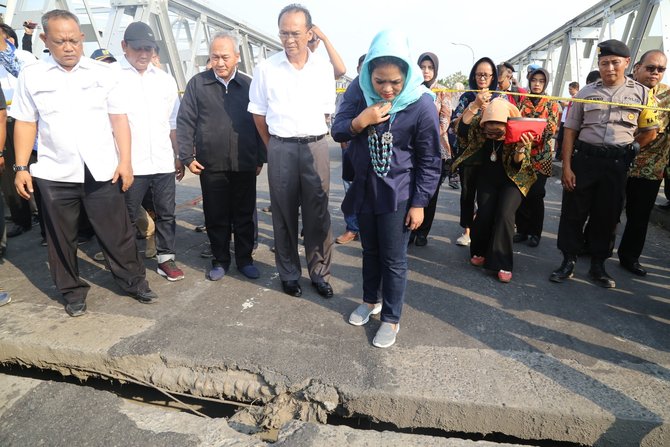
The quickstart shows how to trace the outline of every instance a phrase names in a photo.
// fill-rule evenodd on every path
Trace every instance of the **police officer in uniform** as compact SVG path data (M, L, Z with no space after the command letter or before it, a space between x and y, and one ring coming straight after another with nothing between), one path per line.
M583 229L587 216L590 220L587 251L591 256L590 278L597 284L606 288L615 288L615 281L605 272L604 261L612 255L611 238L616 228L623 206L627 171L638 149L655 138L658 125L653 110L603 104L574 102L566 120L562 151L563 155L562 183L564 190L558 236L558 248L562 251L564 258L560 267L551 273L550 280L559 283L573 276L577 255L582 249L584 238ZM648 105L650 97L648 88L625 76L625 71L630 62L630 50L624 43L617 40L607 40L598 45L598 64L601 80L586 86L577 94L576 98L625 104Z

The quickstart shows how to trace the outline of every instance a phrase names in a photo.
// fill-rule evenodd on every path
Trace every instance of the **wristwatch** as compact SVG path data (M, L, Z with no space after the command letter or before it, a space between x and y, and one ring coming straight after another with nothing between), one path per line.
M28 166L22 165L24 166L19 166L15 164L13 166L13 170L14 172L23 171L27 171L29 170Z

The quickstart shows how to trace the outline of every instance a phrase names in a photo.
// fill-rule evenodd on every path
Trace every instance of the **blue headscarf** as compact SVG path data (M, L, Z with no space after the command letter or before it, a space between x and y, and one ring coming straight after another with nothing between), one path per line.
M369 64L371 60L384 56L393 56L405 61L408 69L403 88L397 97L393 99L390 114L401 111L411 104L417 101L425 93L431 94L434 100L435 95L423 85L423 76L418 66L414 62L410 55L408 38L402 33L394 30L385 30L380 32L374 37L362 66L359 78L359 83L368 106L384 101L376 92L372 84Z

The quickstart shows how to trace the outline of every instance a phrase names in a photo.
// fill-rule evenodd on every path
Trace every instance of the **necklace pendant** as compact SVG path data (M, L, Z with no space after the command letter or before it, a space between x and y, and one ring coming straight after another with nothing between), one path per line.
M491 154L490 157L491 162L496 162L497 160L497 153L495 149L494 149Z

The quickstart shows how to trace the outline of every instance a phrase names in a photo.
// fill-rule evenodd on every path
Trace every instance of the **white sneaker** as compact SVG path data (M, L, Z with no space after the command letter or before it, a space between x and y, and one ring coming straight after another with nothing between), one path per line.
M382 309L382 304L380 303L375 304L373 308L370 308L367 303L362 303L352 312L349 318L349 323L356 326L362 326L368 322L371 315L375 315L380 313Z
M381 326L378 331L373 340L373 346L380 348L386 348L392 346L396 340L396 336L399 331L399 322L396 326L396 328L394 331L392 323L382 322Z
M456 244L460 246L469 246L471 242L470 236L466 234L462 234L456 241Z

